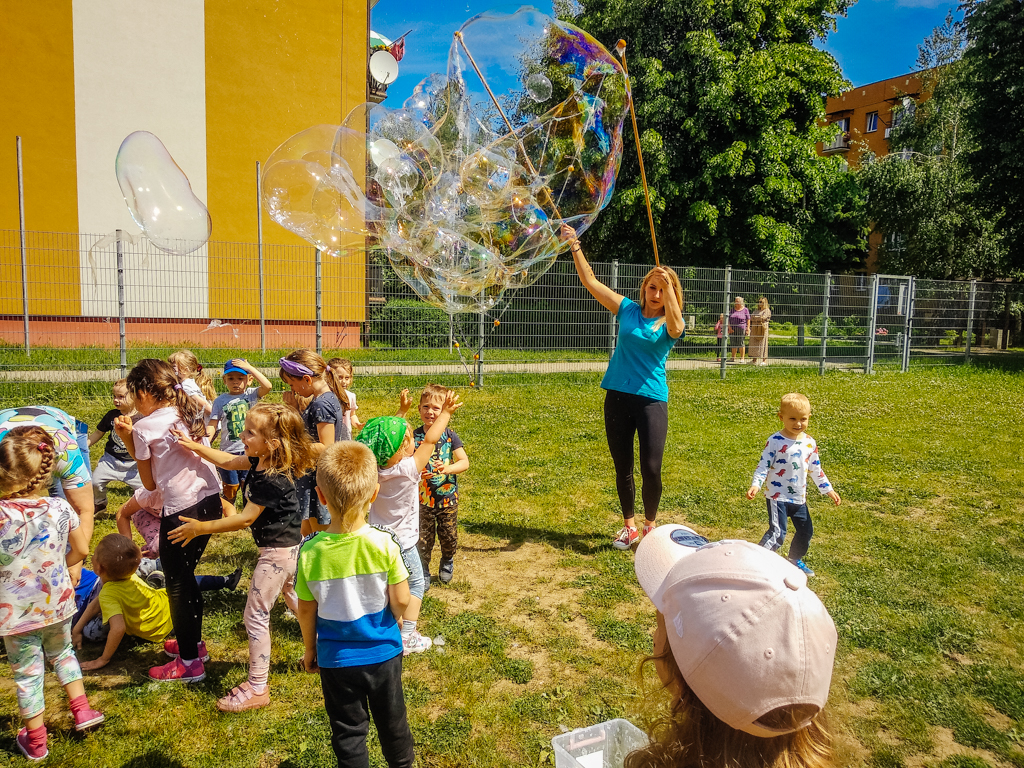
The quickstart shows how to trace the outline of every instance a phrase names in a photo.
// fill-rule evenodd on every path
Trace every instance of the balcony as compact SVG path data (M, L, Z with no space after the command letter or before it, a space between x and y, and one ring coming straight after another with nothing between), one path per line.
M822 150L823 154L829 154L839 152L849 152L849 136L846 132L841 132L829 143L823 144Z

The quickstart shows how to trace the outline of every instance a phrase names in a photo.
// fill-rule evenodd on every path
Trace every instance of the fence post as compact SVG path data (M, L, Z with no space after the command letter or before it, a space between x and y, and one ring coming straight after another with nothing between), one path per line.
M323 353L322 345L322 253L320 249L316 247L315 268L315 281L316 315L315 331L316 335L316 349L318 355Z
M453 315L449 314L449 354L451 355L453 352L454 332Z
M616 315L613 313L609 313L609 327L608 331L609 337L609 354L611 355L614 351L616 343ZM611 267L610 288L614 291L618 292L618 275L619 261L616 259L612 261Z
M822 313L822 321L820 329L821 338L820 345L819 375L824 375L826 365L827 349L828 327L829 308L831 287L831 271L826 271L824 281L824 291Z
M261 183L260 162L256 160L256 187L257 221L258 270L259 306L261 351L266 353L265 318L264 287L264 269L262 227L262 218L260 189Z
M477 373L476 380L476 387L481 389L483 382L483 364L484 344L485 312L481 311L479 315L478 323L479 343L476 362Z
M724 380L726 377L726 360L727 346L730 342L729 337L729 300L731 289L731 266L726 266L724 278L723 301L723 317L724 323L722 339L719 350L720 356L720 378Z
M975 308L977 281L971 279L970 286L968 313L966 335L964 364L969 363L972 343L973 331L973 324Z
M126 321L126 311L125 292L124 265L122 231L118 229L115 233L118 304L120 362L120 377L124 378L127 374Z
M873 367L875 347L875 334L877 319L877 308L878 286L879 279L877 273L872 276L869 292L868 323L867 329L867 342L865 366L864 372L869 375L873 373Z
M18 186L21 274L23 306L24 344L26 356L30 356L31 352L29 321L29 314L27 281L27 257L25 215L21 137L16 135L16 151Z
M901 371L905 373L909 371L909 367L911 354L911 338L914 307L914 300L916 288L916 278L912 276L909 279L907 304L904 336L903 355Z

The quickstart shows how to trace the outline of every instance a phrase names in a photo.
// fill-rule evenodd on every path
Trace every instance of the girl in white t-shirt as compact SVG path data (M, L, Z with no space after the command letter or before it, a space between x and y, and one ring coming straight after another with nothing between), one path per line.
M195 580L195 568L208 543L209 536L197 537L184 546L169 543L168 533L180 526L180 517L207 520L221 518L220 483L213 465L178 444L171 431L176 429L190 434L196 441L207 441L202 406L186 393L170 364L153 358L139 362L127 376L127 386L141 417L135 424L128 416L115 418L114 427L137 464L140 478L146 490L159 490L163 496L159 543L171 613L180 656L167 664L150 669L149 675L153 680L194 682L205 678L204 660L198 655L202 631L203 599Z
M328 361L328 366L334 370L341 386L344 390L348 399L348 407L344 413L344 419L350 435L354 435L363 425L356 414L358 408L355 394L349 388L352 384L354 376L354 369L350 360L343 358L333 358Z
M209 418L212 411L212 403L216 396L216 391L211 377L203 371L203 367L194 353L187 349L181 349L168 356L168 362L173 368L178 382L187 395L192 398L203 407L205 418Z

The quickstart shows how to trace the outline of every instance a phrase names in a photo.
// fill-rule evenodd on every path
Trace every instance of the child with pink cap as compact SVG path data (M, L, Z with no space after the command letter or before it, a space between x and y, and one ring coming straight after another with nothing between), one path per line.
M656 742L627 756L624 767L683 766L765 768L782 765L804 768L823 768L834 765L831 743L822 712L828 698L837 642L835 625L817 595L808 588L806 574L782 557L750 542L728 540L712 543L692 530L680 525L663 525L644 538L636 551L635 568L639 583L658 610L653 659L659 676L672 695L672 707Z

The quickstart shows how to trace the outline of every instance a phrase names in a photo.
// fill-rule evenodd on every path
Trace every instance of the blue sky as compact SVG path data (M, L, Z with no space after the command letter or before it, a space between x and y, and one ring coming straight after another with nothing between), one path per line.
M945 0L861 0L850 9L847 18L838 18L838 29L820 46L832 53L839 62L847 79L857 86L900 75L913 70L919 44L933 28L943 23L947 11L956 9L956 3ZM520 5L478 0L380 0L372 12L372 28L392 39L411 29L398 79L390 89L392 95L386 103L393 107L399 106L422 78L433 72L445 72L448 53L454 31L473 15L495 8L513 10ZM551 2L533 2L540 11L551 12Z

